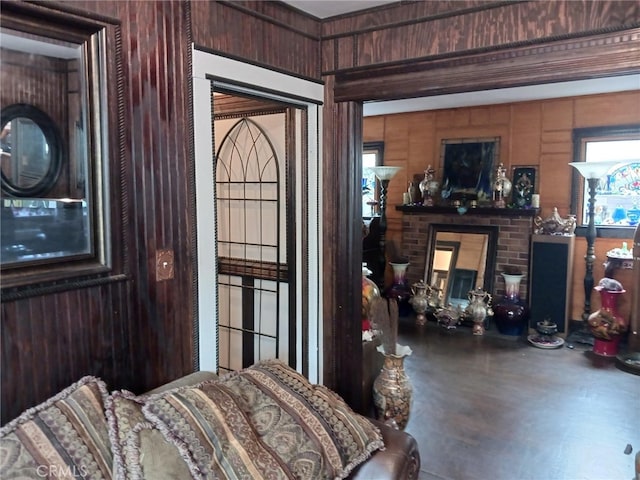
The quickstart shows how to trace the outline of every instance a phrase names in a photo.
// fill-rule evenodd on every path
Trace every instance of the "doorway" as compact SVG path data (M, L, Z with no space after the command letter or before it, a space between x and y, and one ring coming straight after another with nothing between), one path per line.
M196 368L222 373L244 367L263 359L280 358L316 383L322 379L322 334L321 235L320 220L321 190L319 131L323 90L321 85L194 49L193 55L195 169L195 204L197 228L197 319ZM224 104L224 114L215 106Z

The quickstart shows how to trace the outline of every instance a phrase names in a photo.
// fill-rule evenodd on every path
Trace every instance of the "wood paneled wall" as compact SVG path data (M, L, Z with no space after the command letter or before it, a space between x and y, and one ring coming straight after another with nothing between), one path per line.
M572 128L629 124L640 122L640 89L636 91L516 103L366 117L364 121L364 141L385 141L385 164L404 167L389 184L389 205L402 204L402 194L412 179L421 177L429 164L433 165L440 180L442 175L441 152L442 140L458 138L501 137L500 158L510 173L515 166L533 166L537 168L536 190L541 196L541 217L548 217L555 206L564 218L570 213L572 168L567 164L573 160ZM583 281L585 270L584 258L586 247L584 239L578 238L576 242L573 280L572 319L580 320L583 308L584 292ZM387 211L389 227L387 238L400 245L402 241L402 213L391 208ZM623 240L600 238L595 242L597 259L604 259L608 250L620 246ZM604 268L601 261L596 261L593 272L596 282L604 276ZM629 315L631 298L621 300L621 313ZM630 272L619 272L622 283L631 281ZM592 299L594 310L599 308L599 299L594 295ZM630 230L628 244L634 234ZM460 217L459 221L464 222L466 218Z
M126 205L111 205L128 219L129 245L114 245L115 274L121 274L122 256L128 253L131 272L113 283L2 303L2 423L7 421L85 375L101 376L111 387L142 391L192 371L194 350L193 245L194 226L192 222L193 200L190 70L188 3L167 1L87 2L72 1L61 5L76 12L87 11L118 19L122 22L123 59L121 65L125 82L125 130L116 134L124 138L125 170L122 184L109 185L117 196L123 188L129 196ZM175 254L175 277L170 281L156 282L155 257L158 249L172 249Z
M244 59L255 64L268 67L295 75L316 80L320 79L320 23L312 17L300 14L278 2L260 1L191 1L193 38L196 46L203 47L222 54Z
M141 356L140 327L136 318L131 315L130 286L125 281L107 285L2 303L2 424L20 414L23 410L44 400L86 375L100 376L112 387L135 389L142 386L143 374L136 366L146 364Z
M640 5L635 1L531 1L517 2L495 1L450 1L399 2L371 13L344 17L323 22L322 71L326 74L376 65L391 65L413 60L476 53L503 45L542 43L546 40L576 35L580 32L627 28L640 22Z

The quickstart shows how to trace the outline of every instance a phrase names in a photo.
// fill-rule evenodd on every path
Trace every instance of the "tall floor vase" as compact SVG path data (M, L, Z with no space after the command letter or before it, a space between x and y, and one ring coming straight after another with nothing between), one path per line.
M616 356L618 352L618 348L621 337L627 330L628 326L627 321L623 316L619 314L617 306L618 302L618 298L624 294L626 290L620 290L612 291L598 286L593 289L600 293L601 303L601 308L588 317L588 323L591 331L594 336L594 343L593 352L598 355L605 356Z
M384 354L384 363L381 371L374 381L373 390L374 403L377 419L390 425L395 428L402 430L406 427L409 419L413 390L409 379L404 369L404 361L405 355Z

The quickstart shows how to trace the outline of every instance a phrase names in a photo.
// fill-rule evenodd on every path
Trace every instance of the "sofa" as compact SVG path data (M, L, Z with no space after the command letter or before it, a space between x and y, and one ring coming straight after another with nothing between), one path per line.
M420 458L416 441L411 435L353 412L340 397L326 387L309 383L306 378L280 361L269 360L220 377L210 372L196 372L141 395L124 390L108 391L102 380L88 375L44 403L30 409L0 429L0 478L172 479L257 478L310 479L337 478L381 480L418 478Z

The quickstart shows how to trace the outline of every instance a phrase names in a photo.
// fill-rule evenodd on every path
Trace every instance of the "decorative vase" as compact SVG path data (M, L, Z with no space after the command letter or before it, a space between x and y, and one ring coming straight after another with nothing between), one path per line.
M501 301L494 304L493 308L494 316L494 321L499 333L506 335L519 336L524 332L528 322L529 314L529 310L525 302L520 299L520 287L521 281L524 275L520 274L512 274L502 273L505 283L505 295Z
M409 379L404 369L404 358L412 353L410 348L398 346L395 354L385 354L383 348L377 347L385 357L382 369L374 381L373 388L373 398L377 419L397 429L403 430L409 421L413 390Z
M469 303L465 310L465 314L472 319L473 323L472 331L473 335L483 335L485 331L485 320L488 315L492 315L491 304L492 297L488 292L484 291L480 286L475 289L468 292Z
M407 195L407 204L412 204L416 202L415 187L414 182L410 181L408 182Z
M394 279L392 285L385 291L385 296L390 299L392 298L398 301L399 316L407 316L412 312L412 307L409 301L411 297L412 293L411 289L406 280L406 271L409 263L396 263L390 262L393 272Z
M437 193L439 187L439 183L434 179L435 170L429 165L425 172L424 179L420 182L419 187L420 191L422 195L422 202L423 206L434 206L434 197Z
M372 271L368 269L364 262L362 266L362 330L376 330L377 326L371 324L371 321L369 311L371 300L376 297L380 297L380 291L378 287L368 276L371 275Z
M421 326L426 324L426 316L425 314L429 306L430 290L431 288L425 284L423 280L421 280L413 284L412 289L412 296L409 301L417 315L416 320L416 324Z
M598 355L605 356L616 356L618 352L618 345L622 334L626 332L628 326L626 320L617 312L617 305L618 297L626 292L625 290L609 290L597 285L594 289L600 293L601 303L601 308L589 316L587 321L589 325L591 332L594 336L594 343L593 352Z
M494 193L494 206L498 208L506 208L506 201L512 189L512 183L506 176L506 170L501 162L496 171L496 178L493 185Z

